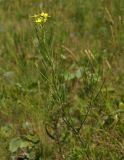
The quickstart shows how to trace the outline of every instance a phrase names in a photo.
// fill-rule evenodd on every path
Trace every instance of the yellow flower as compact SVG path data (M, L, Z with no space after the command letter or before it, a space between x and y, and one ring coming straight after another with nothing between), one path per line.
M39 14L41 15L40 16L44 17L44 12L43 12Z
M46 13L42 12L41 15L42 17L47 18L48 18L48 13Z
M43 12L39 14L34 14L36 15L32 16L35 20L36 23L45 23L47 21L48 17L50 17L48 14L48 13Z
M36 21L34 22L38 23L42 23L44 21L40 18L38 18L34 20Z

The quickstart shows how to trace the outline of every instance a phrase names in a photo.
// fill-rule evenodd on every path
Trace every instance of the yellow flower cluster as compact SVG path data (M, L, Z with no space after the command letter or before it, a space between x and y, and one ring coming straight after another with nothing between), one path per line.
M35 22L38 23L42 23L42 24L46 22L48 18L49 17L51 17L47 14L49 13L45 13L43 12L39 14L34 14L36 15L32 16L33 17Z

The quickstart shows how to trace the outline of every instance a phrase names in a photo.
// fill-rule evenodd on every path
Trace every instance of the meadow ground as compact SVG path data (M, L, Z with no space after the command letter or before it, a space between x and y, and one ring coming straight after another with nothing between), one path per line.
M19 159L40 160L124 160L124 0L118 0L50 0L0 0L0 93L0 160L17 160ZM49 15L47 22L43 24L34 22L34 18L31 16L46 11Z

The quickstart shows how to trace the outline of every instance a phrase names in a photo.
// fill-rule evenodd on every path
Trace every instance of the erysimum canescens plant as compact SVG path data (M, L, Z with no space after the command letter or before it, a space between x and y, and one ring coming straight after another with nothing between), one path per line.
M33 15L32 17L33 17L35 22L38 23L44 24L50 16L49 17L48 13L42 12L43 13Z

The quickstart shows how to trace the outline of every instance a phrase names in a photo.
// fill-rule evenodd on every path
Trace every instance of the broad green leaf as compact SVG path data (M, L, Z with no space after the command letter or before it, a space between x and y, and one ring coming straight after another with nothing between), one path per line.
M24 138L27 138L25 139L32 142L33 143L38 143L39 142L39 138L35 135L29 135L31 134L28 135Z
M10 152L16 152L19 148L22 141L20 138L14 138L10 141L9 148Z

